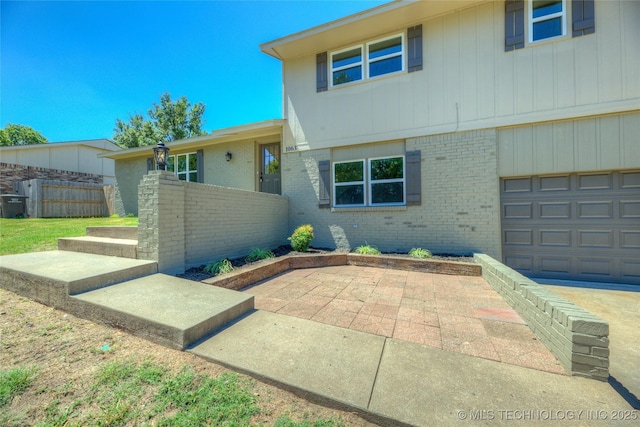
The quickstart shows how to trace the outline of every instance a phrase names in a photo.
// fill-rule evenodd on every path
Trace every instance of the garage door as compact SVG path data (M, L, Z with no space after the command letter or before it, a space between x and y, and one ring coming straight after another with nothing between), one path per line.
M609 282L640 285L640 171L623 171L606 173L501 178L501 207L503 262L509 266L530 277Z

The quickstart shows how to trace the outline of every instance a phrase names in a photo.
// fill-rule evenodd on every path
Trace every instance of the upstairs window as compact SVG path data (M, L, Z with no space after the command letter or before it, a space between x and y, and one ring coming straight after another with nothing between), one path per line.
M566 35L566 9L565 0L534 0L529 3L530 10L529 41L532 42Z
M404 70L404 35L398 35L357 46L331 53L330 57L331 77L331 85L336 86L347 83L371 78Z

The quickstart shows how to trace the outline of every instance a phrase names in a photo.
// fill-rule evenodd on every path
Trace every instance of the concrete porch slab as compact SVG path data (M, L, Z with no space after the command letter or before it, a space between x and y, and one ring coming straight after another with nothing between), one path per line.
M75 305L73 312L85 318L92 318L123 329L173 348L183 349L193 343L209 335L229 322L253 310L254 304L253 296L163 274L155 274L77 295L72 298L79 303Z

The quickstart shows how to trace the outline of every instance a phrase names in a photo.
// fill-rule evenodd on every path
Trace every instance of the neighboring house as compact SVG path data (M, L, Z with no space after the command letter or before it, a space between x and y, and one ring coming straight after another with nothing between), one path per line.
M273 120L219 130L202 136L166 143L170 150L167 170L173 171L180 180L219 185L253 191L281 194L281 176L280 167L281 139L283 120ZM138 186L144 175L157 167L154 163L152 146L146 146L103 155L115 161L116 183L115 210L121 215L132 213L138 215Z
M289 199L289 229L308 222L315 230L314 246L347 249L368 243L384 251L404 251L418 246L439 253L487 253L528 276L640 284L640 31L640 2L575 0L537 1L460 1L397 1L260 45L262 51L282 61L284 120L253 124L169 144L181 178L260 191L260 175L267 161L262 148L280 144L282 149L271 152L281 172L281 194ZM151 148L115 152L117 184L127 213L137 211L137 184L150 167ZM228 164L223 157L228 150L234 156Z
M115 181L115 165L113 160L108 158L99 158L98 155L121 150L121 148L109 140L103 139L16 146L0 146L0 193L9 194L14 192L14 183L34 179L39 179L94 183L113 185Z

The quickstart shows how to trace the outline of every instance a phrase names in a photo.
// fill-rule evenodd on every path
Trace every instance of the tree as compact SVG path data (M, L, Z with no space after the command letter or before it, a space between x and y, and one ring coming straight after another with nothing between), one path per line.
M5 129L0 129L0 146L30 145L35 144L43 144L49 142L42 134L30 127L18 124L7 124Z
M150 145L154 145L161 141L167 142L202 135L206 133L202 130L205 105L201 103L190 104L186 97L182 97L173 102L169 93L165 93L161 96L159 105L154 103L148 111L148 120L138 113L129 117L128 123L120 119L116 120L113 138L116 144L124 148L130 148Z

